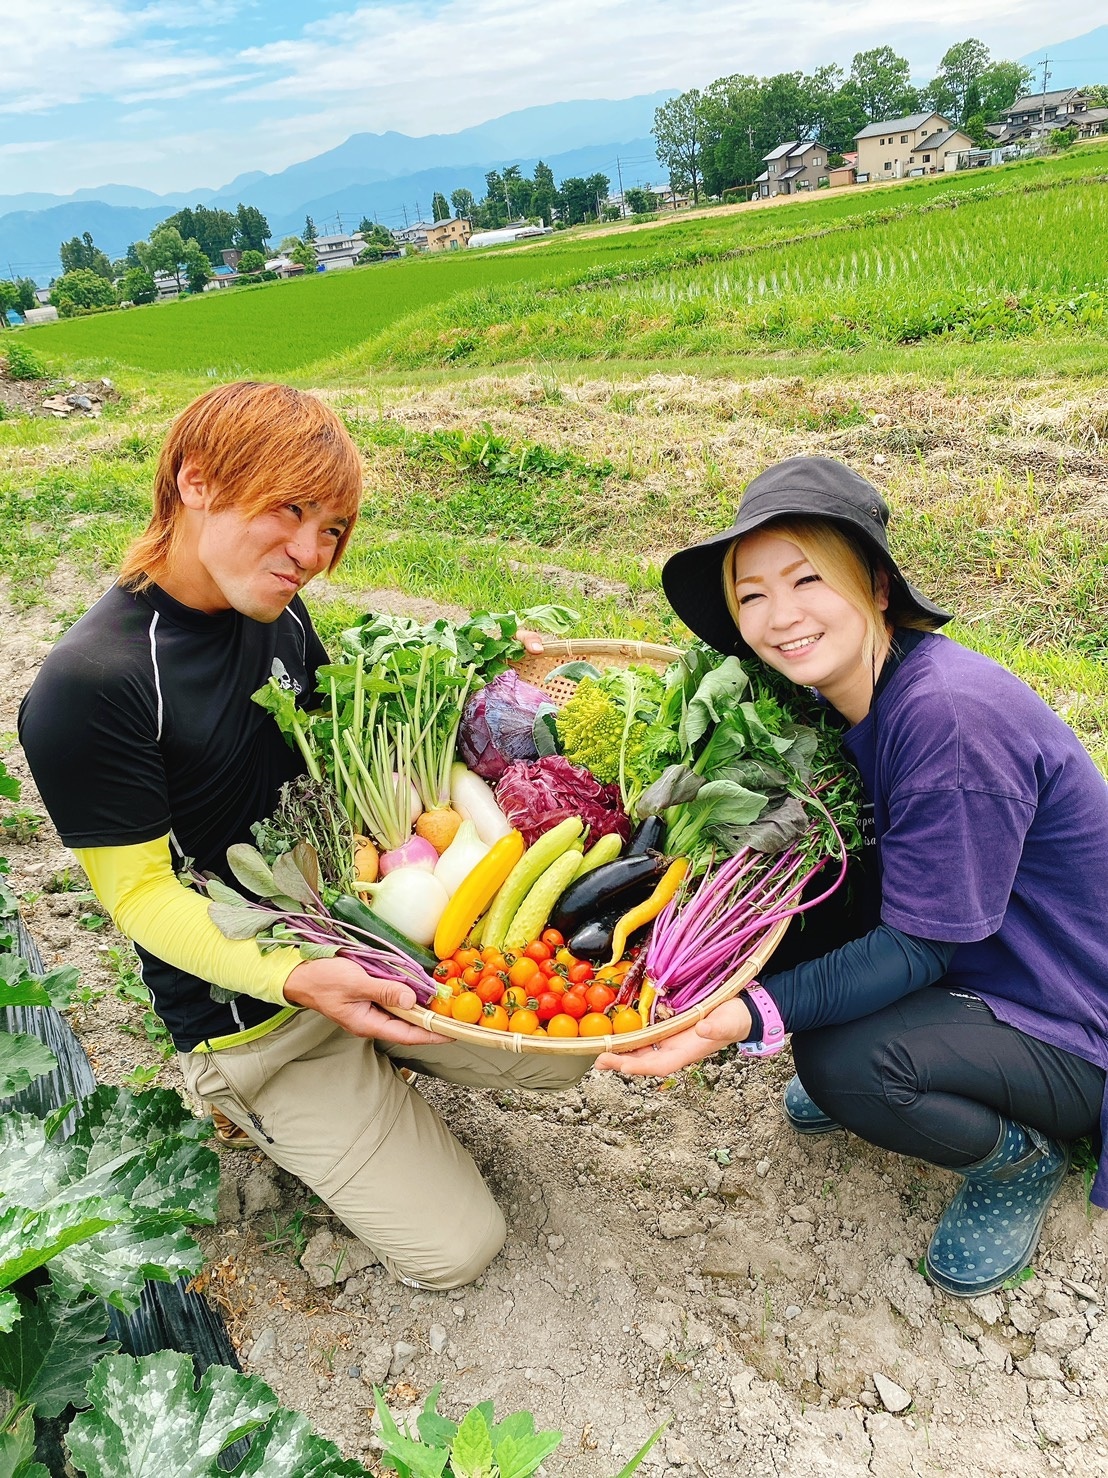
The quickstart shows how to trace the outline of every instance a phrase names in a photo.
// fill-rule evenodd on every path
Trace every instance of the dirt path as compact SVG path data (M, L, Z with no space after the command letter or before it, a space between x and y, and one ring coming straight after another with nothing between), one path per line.
M395 1283L312 1204L301 1187L256 1155L224 1151L220 1225L201 1234L209 1261L206 1289L225 1314L245 1364L352 1456L374 1464L371 1385L381 1384L398 1414L440 1380L449 1414L491 1397L500 1416L523 1406L566 1435L548 1474L609 1478L663 1419L670 1426L641 1471L680 1478L945 1475L1033 1478L1055 1472L1097 1478L1108 1470L1108 1218L1087 1211L1080 1176L1071 1175L1049 1217L1034 1277L1014 1290L963 1303L933 1293L915 1267L954 1178L935 1169L885 1154L840 1133L804 1142L785 1129L776 1100L791 1069L787 1055L767 1063L716 1064L660 1087L596 1076L554 1099L526 1093L477 1093L420 1081L482 1166L509 1217L508 1246L476 1286L447 1295L414 1292ZM155 1055L117 994L111 928L89 928L96 908L77 891L54 891L71 861L47 823L27 842L5 841L14 883L47 960L77 963L93 996L74 1019L102 1080L116 1083ZM0 732L14 733L17 703L58 629L53 618L93 592L90 579L61 571L46 589L44 605L20 612L0 595L5 660L0 681ZM25 777L21 755L9 751L10 767ZM179 1084L171 1064L158 1081ZM22 805L39 810L29 784Z

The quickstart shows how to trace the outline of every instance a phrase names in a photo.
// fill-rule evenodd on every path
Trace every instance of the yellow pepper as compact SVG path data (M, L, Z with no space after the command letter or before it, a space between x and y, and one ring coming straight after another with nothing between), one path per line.
M435 932L434 951L439 960L449 958L461 945L470 929L486 909L524 853L525 847L524 838L518 830L513 830L497 841L458 886L441 917Z
M618 920L613 934L611 964L619 962L626 948L628 939L635 930L653 920L673 897L687 874L689 861L685 858L677 858L667 869L649 898L629 911Z

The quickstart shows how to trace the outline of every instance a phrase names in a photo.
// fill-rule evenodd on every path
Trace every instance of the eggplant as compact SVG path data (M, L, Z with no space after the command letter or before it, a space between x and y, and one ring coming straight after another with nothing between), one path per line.
M567 937L581 924L618 908L621 914L650 896L667 866L667 859L656 851L640 855L626 855L592 870L569 885L558 900L550 917L550 925Z
M630 840L625 856L641 855L649 851L661 851L665 836L666 824L662 816L654 814L644 819Z
M625 908L610 911L581 925L574 934L567 939L567 946L576 957L593 962L600 961L606 963L611 954L614 933L618 921L629 910ZM636 940L647 926L643 925L631 938Z

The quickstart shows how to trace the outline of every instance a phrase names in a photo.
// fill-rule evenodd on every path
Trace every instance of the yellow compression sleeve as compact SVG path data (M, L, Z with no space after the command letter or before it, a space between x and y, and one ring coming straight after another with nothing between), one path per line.
M285 1007L289 1005L282 990L293 969L302 962L298 949L287 947L263 954L253 940L233 941L225 937L208 916L206 899L179 882L172 866L168 835L153 841L135 845L74 849L96 895L120 931L161 960L213 984Z

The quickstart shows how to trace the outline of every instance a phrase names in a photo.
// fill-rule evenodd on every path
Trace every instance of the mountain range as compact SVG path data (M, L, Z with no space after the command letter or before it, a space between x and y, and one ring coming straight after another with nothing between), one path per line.
M239 202L259 207L267 216L275 239L301 230L309 214L321 232L338 217L347 228L366 214L394 227L430 215L433 192L468 188L479 200L486 193L485 173L516 163L526 175L541 158L551 167L557 180L602 171L616 184L625 160L624 185L656 182L662 175L650 133L655 108L676 93L670 90L621 100L595 100L552 104L523 109L457 133L412 137L395 132L354 134L335 148L273 174L256 171L237 176L225 186L162 194L120 184L80 190L67 197L40 193L0 196L0 273L46 281L60 270L58 244L86 230L112 259L123 255L131 242L145 238L158 222L186 204L233 210Z

